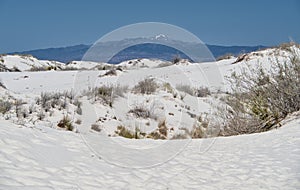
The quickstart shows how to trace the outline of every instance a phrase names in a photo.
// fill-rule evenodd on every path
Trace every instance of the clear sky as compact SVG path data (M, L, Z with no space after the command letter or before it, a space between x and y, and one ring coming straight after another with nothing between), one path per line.
M105 34L122 26L139 22L163 22L179 26L188 30L197 36L204 42L209 44L226 45L276 45L283 42L287 42L291 39L299 43L300 39L300 1L296 0L191 0L114 0L40 0L0 0L0 53L28 50L52 47L58 47L82 44L91 44Z

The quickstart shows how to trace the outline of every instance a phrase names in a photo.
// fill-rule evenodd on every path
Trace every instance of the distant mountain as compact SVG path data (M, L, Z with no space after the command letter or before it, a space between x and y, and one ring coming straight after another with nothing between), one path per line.
M125 49L121 51L113 57L109 62L112 63L118 63L127 60L139 58L155 58L165 60L172 60L176 56L180 56L181 58L190 59L189 57L182 52L174 48L163 45L152 43L145 43L143 44L135 45ZM76 60L78 61L81 60L84 55L91 46L91 45L82 45L78 45L58 48L54 48L42 49L28 51L9 53L12 54L30 54L39 59L44 60L50 60L59 61L65 63ZM215 58L216 58L225 54L230 54L237 55L242 53L246 53L258 50L267 47L263 46L228 46L210 45L206 45L211 52ZM109 47L117 44L105 44L104 47ZM160 38L156 38L155 40L161 39L161 35Z
M81 60L86 51L90 48L90 45L81 45L83 44L79 45L65 47L55 48L40 49L27 51L10 53L8 54L28 54L32 55L37 58L41 60L52 60L61 62L66 63L71 62L69 61L77 60L77 61Z

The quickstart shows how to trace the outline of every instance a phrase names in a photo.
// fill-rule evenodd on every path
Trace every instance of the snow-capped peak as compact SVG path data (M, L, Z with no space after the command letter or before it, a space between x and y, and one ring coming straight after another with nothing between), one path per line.
M166 35L162 34L159 34L155 36L155 39L158 40L168 40L168 37Z

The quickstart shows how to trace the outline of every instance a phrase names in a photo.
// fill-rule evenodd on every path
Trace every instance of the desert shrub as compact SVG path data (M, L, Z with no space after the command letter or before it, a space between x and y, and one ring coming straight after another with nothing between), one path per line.
M155 113L156 106L154 103L152 104L148 107L147 106L142 104L137 105L133 106L135 107L131 109L127 112L133 114L135 117L140 118L145 118L143 119L150 118L155 120L157 119L157 115Z
M216 60L218 61L226 59L229 59L234 56L233 55L232 53L226 53L226 54L219 56Z
M164 83L163 86L164 90L169 93L173 93L174 91L170 83Z
M6 113L12 108L13 104L11 102L3 100L0 100L0 113L5 114Z
M279 49L291 52L293 52L292 48L290 47L294 46L298 47L299 49L300 45L296 43L291 41L292 42L284 43L283 43L277 46L278 49L279 47Z
M139 82L138 83L135 87L134 85L133 92L137 93L146 94L151 94L155 92L158 87L158 85L154 80L154 78L147 78Z
M165 136L160 133L158 132L160 131L154 131L152 132L145 137L147 138L156 139L154 140L160 139L165 140L166 138L166 136Z
M38 120L43 120L45 118L45 114L43 110L39 111L41 112L38 112L37 116Z
M206 134L207 128L208 130L209 122L210 122L207 115L199 115L201 116L197 116L196 119L195 123L190 133L190 136L193 138L203 138L207 136L209 134Z
M227 96L224 100L225 106L219 109L219 114L224 119L222 135L233 135L266 131L278 126L280 121L286 117L289 114L300 110L300 63L299 56L294 52L292 57L287 62L281 63L277 61L272 64L273 66L268 73L262 67L250 69L250 73L244 70L241 74L233 73L229 80L232 86L232 93Z
M188 137L189 136L185 133L177 133L173 135L171 139L172 140L183 139L187 139Z
M140 138L138 134L139 130L138 132L137 128L135 132L133 132L125 127L123 126L118 126L117 129L118 130L114 132L120 136L127 138L134 139L132 138L138 139Z
M194 91L192 87L188 85L177 85L176 88L178 90L188 94L192 96L194 95Z
M211 95L211 93L208 87L200 87L196 89L195 90L195 96L200 97L206 97L210 95Z
M17 107L15 108L17 108L16 111L16 116L19 118L24 118L28 117L29 113L27 109L25 107L21 106Z
M63 117L59 122L57 126L61 128L63 128L67 130L72 131L74 128L72 124L72 123L71 119L67 116L63 116Z
M161 139L167 139L168 131L168 129L166 125L166 120L163 120L158 123L158 128L147 135L146 136L147 138L156 139L154 140Z
M158 129L159 133L166 137L167 137L168 131L168 129L166 125L166 120L162 120L164 121L160 121L158 125Z
M81 102L77 99L73 101L73 105L77 106L76 107L76 108L75 112L80 115L82 115L82 110L81 105L82 107L82 102Z
M182 60L180 56L175 56L172 60L173 65L174 64L178 63Z
M75 92L73 90L67 91L67 90L63 92L64 97L67 98L72 101L73 100L75 99Z
M100 98L103 102L104 103L108 105L112 106L113 100L113 87L111 86L107 86L103 85L105 86L97 87L95 90L95 96L96 98Z
M28 116L28 112L22 105L26 103L21 100L15 100L14 104L15 108L15 112L17 117L20 118L18 117L22 117L24 118Z
M60 69L63 71L72 71L81 70L85 70L83 68L79 68L81 69L74 67L70 66L66 66L66 67Z
M113 101L118 97L124 97L124 93L126 93L128 88L128 86L122 86L118 85L114 86L110 85L103 85L103 86L92 88L84 92L84 95L86 95L90 98L94 98L95 101L99 100L104 104L108 105L112 107Z
M92 124L91 127L92 130L99 132L101 131L101 129L100 125L96 124Z
M140 106L136 106L132 109L128 111L128 113L132 113L135 117L140 118L149 118L150 116L150 111L146 108L143 106L142 106L138 105Z
M105 74L101 75L101 77L104 76L116 76L117 74L117 73L116 69L110 69L112 70L108 70Z
M41 66L37 67L39 66L34 66L29 69L29 71L33 72L42 71L46 71L49 69L47 67Z
M80 119L78 119L74 122L79 125L82 123L82 120Z
M204 87L194 88L188 85L177 85L176 88L178 90L188 94L192 96L201 97L206 97L210 95L211 95L211 93L208 87Z
M63 92L50 93L48 92L42 92L40 96L36 98L36 104L41 106L46 112L50 111L51 108L58 108L59 110L67 108L68 102L75 104L75 106L80 107L80 102L77 100L75 100L75 93L72 91L65 91Z

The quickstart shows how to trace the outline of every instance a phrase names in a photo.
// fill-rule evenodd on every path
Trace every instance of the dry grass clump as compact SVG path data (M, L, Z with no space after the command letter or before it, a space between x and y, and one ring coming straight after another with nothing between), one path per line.
M284 119L287 115L300 110L300 60L298 55L294 52L292 52L293 56L286 62L282 63L276 62L272 63L273 67L267 73L263 67L252 69L248 72L244 70L241 74L233 73L229 79L232 85L232 92L222 101L226 106L220 106L217 116L222 119L222 135L231 135L246 134L266 131L280 126L280 121Z
M136 126L135 131L132 131L128 129L124 126L118 126L116 131L115 132L116 134L125 138L136 139L138 139L143 138L144 134L142 133L141 132Z
M101 132L101 128L99 124L92 124L91 127L92 130L99 132Z
M149 78L145 79L141 81L135 86L134 85L133 92L136 93L147 94L151 94L155 92L158 87L158 85L154 80L154 78Z
M161 140L167 139L168 133L168 129L166 125L166 120L162 120L164 121L160 121L158 125L158 129L154 131L147 135L147 138L158 139L163 139Z
M194 88L188 85L177 85L176 88L178 90L188 94L192 96L199 97L206 97L210 95L211 95L211 93L208 87L202 87Z
M124 97L124 95L128 90L128 86L122 86L118 85L114 86L110 85L102 85L104 86L97 87L90 89L86 92L84 94L91 98L92 98L96 101L100 101L102 103L111 107L114 101L117 97Z
M0 98L0 113L4 114L8 112L12 108L13 104L14 103L10 103L12 102L5 100L1 100Z
M57 125L58 127L63 128L69 131L73 131L74 127L73 127L71 119L67 116L63 116L63 118L61 119Z

